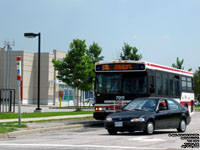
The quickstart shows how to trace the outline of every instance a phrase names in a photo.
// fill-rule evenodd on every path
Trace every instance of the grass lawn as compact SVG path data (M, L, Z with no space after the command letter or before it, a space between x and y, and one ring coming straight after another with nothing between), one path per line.
M14 122L9 122L7 123L0 123L0 133L4 133L11 132L15 131L17 128L24 128L28 127L24 124L19 125L18 123Z
M195 110L199 110L200 112L200 106L195 106Z
M87 114L93 114L93 111L75 111L73 112L45 112L37 113L39 112L33 113L23 113L21 114L22 118L32 118L45 117L56 116L71 115ZM18 113L0 113L0 119L17 119L18 117Z

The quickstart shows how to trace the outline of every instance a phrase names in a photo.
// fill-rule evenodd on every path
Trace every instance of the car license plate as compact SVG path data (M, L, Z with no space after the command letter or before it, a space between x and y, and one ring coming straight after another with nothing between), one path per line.
M115 127L122 127L123 126L123 122L115 122Z

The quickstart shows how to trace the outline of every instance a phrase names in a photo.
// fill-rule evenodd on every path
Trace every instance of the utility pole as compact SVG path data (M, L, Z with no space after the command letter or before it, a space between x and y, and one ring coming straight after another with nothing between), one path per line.
M7 89L11 88L11 77L10 79L11 74L12 58L11 59L12 46L15 46L15 41L12 42L12 43L8 41L5 41L4 44L4 51L5 49L4 54L4 72L5 70L4 77L4 88Z
M15 46L15 42L13 40L13 43L8 42L10 41L5 41L4 44L4 89L12 89L11 88L11 73L12 67L11 69L12 64L12 60L11 56L12 46ZM9 96L10 92L7 90L4 91L6 92L3 92L3 105L2 103L3 109L2 108L3 112L8 112L8 107L7 107L9 104L8 99L9 101Z

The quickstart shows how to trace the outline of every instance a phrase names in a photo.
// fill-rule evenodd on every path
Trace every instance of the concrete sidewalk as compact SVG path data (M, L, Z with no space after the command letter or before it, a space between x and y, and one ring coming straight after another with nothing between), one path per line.
M104 123L101 121L96 121L95 119L91 118L87 119L81 119L63 120L59 120L43 122L39 122L27 123L26 122L27 128L18 128L17 131L6 133L0 133L0 140L3 140L19 136L23 136L23 135L39 133L50 132L58 130L64 130L62 131L72 130L76 130L85 128L85 127ZM51 119L56 119L71 118L88 117L92 116L92 114L89 114L85 115L78 115L62 116L58 116L52 117L51 118ZM49 121L50 117L43 117L45 118L29 118L22 120L25 121L23 120L29 121L27 120L37 121L37 119L41 119L43 120L47 119Z
M40 105L41 111L42 112L71 112L76 110L75 108L73 109L69 109L64 106L60 108L58 107L60 106L55 105L57 106L49 105L51 106L45 105ZM37 105L29 104L25 105L25 104L21 106L21 112L24 113L33 113L37 107ZM16 103L15 109L15 113L18 113L18 106ZM83 109L86 110L95 110L93 109Z
M30 134L36 133L40 133L58 130L75 130L83 128L89 124L95 124L100 122L98 121L97 121L92 118L84 118L85 117L91 117L94 115L92 114L81 114L79 115L75 115L55 116L48 117L32 118L23 118L21 119L22 123L27 121L35 121L46 120L50 120L52 121L42 122L37 122L29 123L25 123L27 126L27 128L18 128L17 131L12 132L8 133L0 133L0 139L7 139L11 137L13 137ZM74 109L70 109L62 108L64 109L56 108L52 109L51 107L41 105L42 111L43 112L71 112L76 110ZM35 105L22 105L21 110L22 113L30 113L34 112L34 111L37 106ZM11 122L18 122L18 119L2 119L1 118L0 123ZM15 109L15 113L19 112L18 111L18 107L16 104ZM72 118L82 118L84 119L70 119ZM68 119L66 120L55 120L57 119ZM89 109L87 110L83 109L86 111L92 110L94 109Z

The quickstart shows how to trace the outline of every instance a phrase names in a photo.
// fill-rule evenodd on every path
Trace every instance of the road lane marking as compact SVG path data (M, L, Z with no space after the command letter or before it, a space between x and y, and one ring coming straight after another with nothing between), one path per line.
M139 141L140 143L140 141L143 142L160 142L167 141L159 138L155 138L143 137L135 137L137 138L132 138L127 140L135 141Z
M0 146L17 147L77 147L84 148L82 147L87 148L108 148L123 149L146 149L153 150L157 149L162 150L166 150L166 148L151 148L147 147L149 148L141 147L136 147L120 146L111 146L95 145L74 145L66 144L68 145L60 144L26 144L10 143L0 143Z

